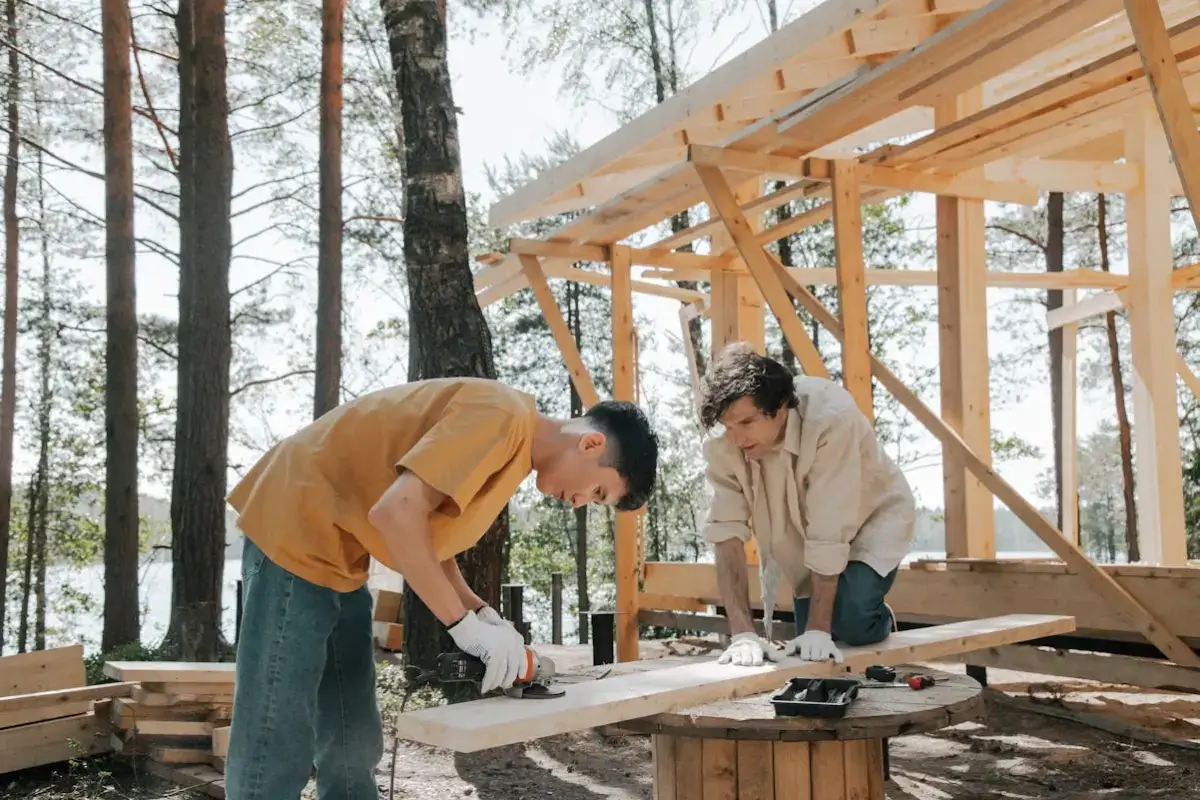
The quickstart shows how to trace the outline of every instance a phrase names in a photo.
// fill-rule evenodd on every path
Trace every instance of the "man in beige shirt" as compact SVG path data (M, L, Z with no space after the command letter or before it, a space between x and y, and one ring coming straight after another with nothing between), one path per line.
M750 610L744 542L754 535L764 574L780 574L793 589L796 633L783 652L809 660L843 660L837 644L866 645L882 641L895 627L894 615L884 600L900 564L912 545L916 503L904 476L880 445L870 424L847 391L828 379L793 376L783 365L739 343L727 347L714 361L702 387L701 420L708 430L719 425L725 430L705 444L706 477L715 492L702 536L715 545L720 593L731 623L732 642L720 658L722 663L757 665L774 658L773 647L755 633Z

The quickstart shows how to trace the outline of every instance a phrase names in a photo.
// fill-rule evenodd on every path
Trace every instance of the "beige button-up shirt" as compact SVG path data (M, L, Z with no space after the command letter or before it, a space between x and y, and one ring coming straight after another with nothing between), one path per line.
M798 377L796 381L797 408L790 409L781 445L759 461L749 460L725 436L710 439L705 446L706 476L714 494L702 535L712 543L734 538L746 541L754 534L759 550L776 562L798 597L807 594L808 574L838 575L850 560L862 561L884 577L901 563L913 541L916 511L913 494L901 471L883 450L872 428L847 391L838 384L822 378Z

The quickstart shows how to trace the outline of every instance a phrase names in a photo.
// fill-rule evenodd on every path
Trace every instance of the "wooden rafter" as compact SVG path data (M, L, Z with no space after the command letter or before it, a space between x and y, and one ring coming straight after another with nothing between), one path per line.
M1123 0L1144 68L1185 194L1196 226L1200 229L1200 151L1200 134L1197 130L1195 115L1174 54L1168 32L1157 0Z
M522 254L519 258L525 276L537 300L566 365L571 380L585 406L589 407L599 403L599 396L557 304L549 288L547 281L537 257Z

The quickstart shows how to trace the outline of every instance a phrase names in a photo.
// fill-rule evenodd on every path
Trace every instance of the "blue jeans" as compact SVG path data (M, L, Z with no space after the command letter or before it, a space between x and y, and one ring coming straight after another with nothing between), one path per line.
M376 697L371 598L366 586L345 594L307 582L271 562L251 540L245 538L242 568L244 605L237 656L234 706L225 776L227 800L298 800L316 765L318 797L322 800L379 800L375 769L383 755L382 725Z
M893 620L891 612L885 604L884 599L896 577L895 569L884 578L863 562L851 561L839 577L832 621L832 636L834 640L852 646L863 646L877 643L885 639L892 630ZM797 636L803 633L807 623L810 598L793 598Z

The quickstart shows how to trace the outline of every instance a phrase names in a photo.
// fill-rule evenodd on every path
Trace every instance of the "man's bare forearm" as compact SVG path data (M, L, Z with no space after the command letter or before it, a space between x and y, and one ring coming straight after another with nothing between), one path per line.
M837 575L829 576L811 573L812 595L810 599L809 611L806 626L806 630L818 630L832 634L832 619L839 579Z
M443 571L453 586L459 598L466 608L477 611L486 604L471 588L463 576L455 558L451 558L441 563Z
M719 589L730 623L731 633L735 634L755 631L750 608L748 574L744 544L737 538L716 543L715 548Z

